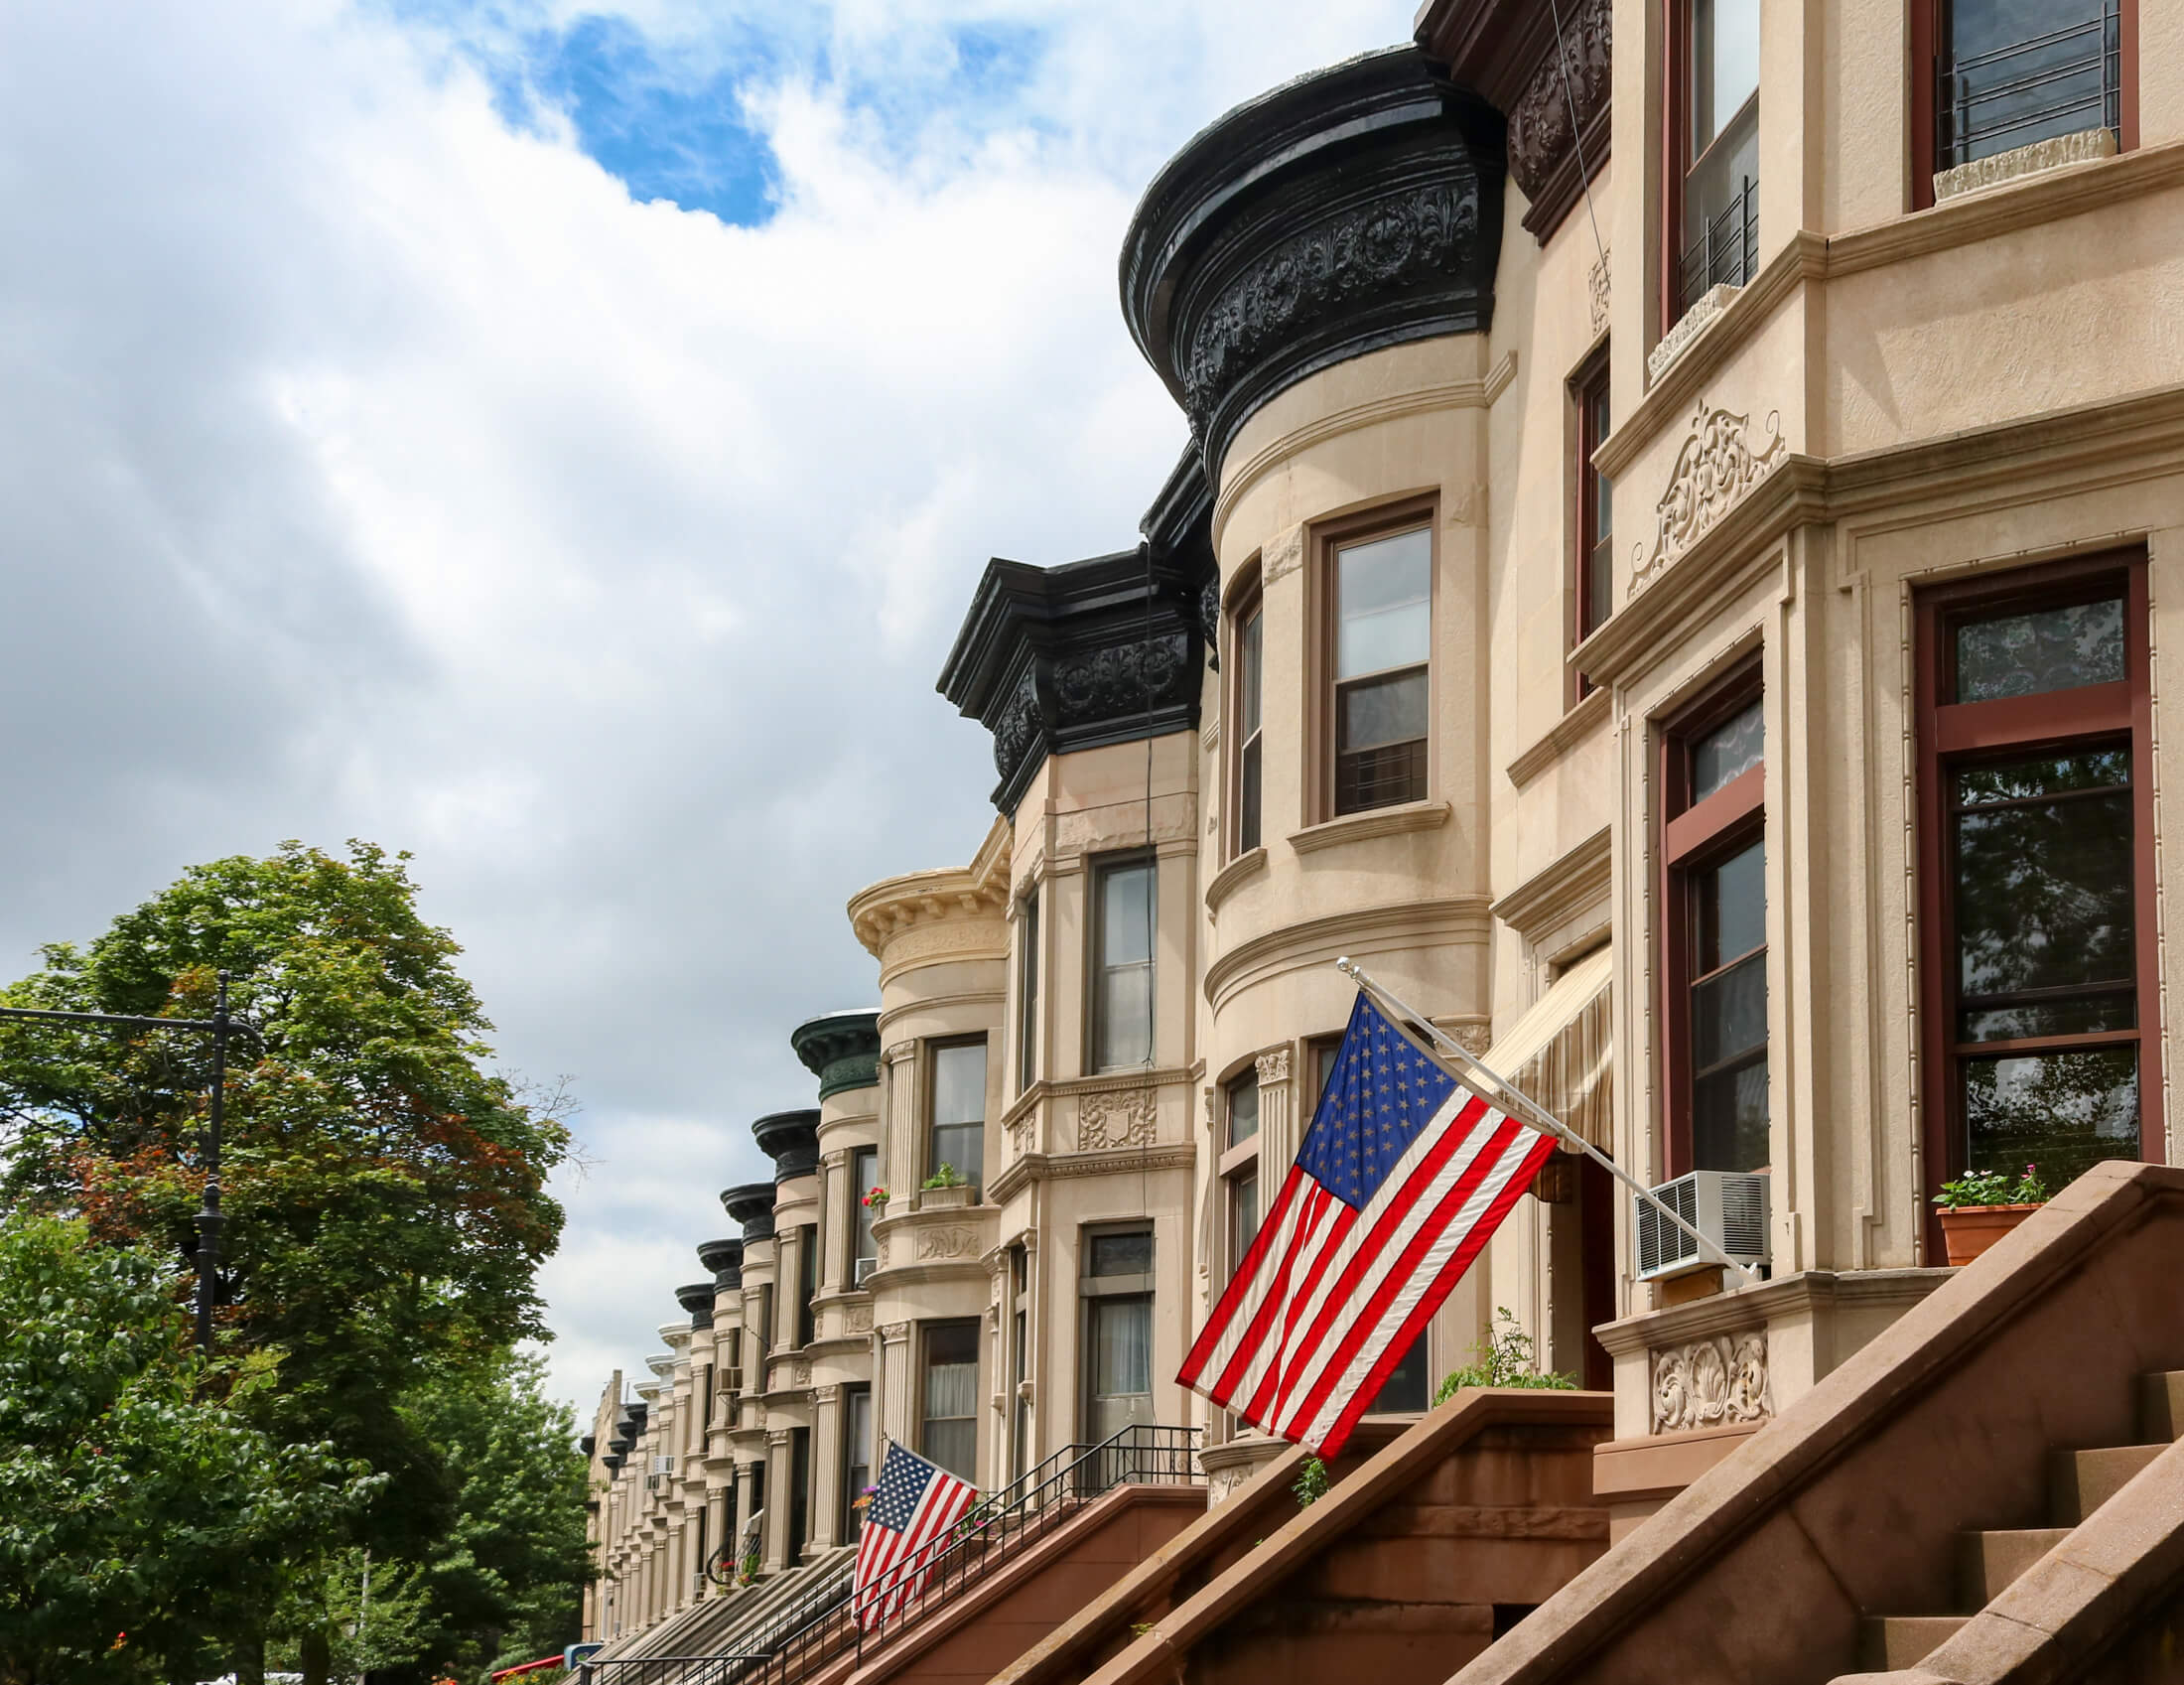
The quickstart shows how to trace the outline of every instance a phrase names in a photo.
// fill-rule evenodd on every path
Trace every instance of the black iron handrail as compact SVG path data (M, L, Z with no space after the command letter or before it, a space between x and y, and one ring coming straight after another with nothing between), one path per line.
M1943 50L1936 62L1936 167L1946 169L2046 137L2036 132L2024 140L1993 144L2022 131L2043 129L2076 113L2099 113L2099 125L2120 133L2120 26L2117 0L2104 0L2099 17L1957 60ZM2042 96L2042 91L2075 81L2083 82L2085 92L2065 93L2028 111L2016 105L1982 119L1981 109L1997 101ZM2041 62L2033 56L2067 50L2082 41L2087 50L2071 58Z
M760 1653L739 1653L699 1657L591 1658L579 1664L579 1677L588 1685L726 1685L749 1663L765 1659Z
M1065 1446L1009 1486L976 1502L946 1534L854 1600L854 1570L812 1593L805 1604L821 1606L796 1629L746 1639L746 1650L763 1652L762 1658L739 1657L721 1670L669 1680L616 1680L614 1685L791 1685L822 1665L854 1650L860 1658L913 1621L962 1594L994 1566L1022 1551L1065 1516L1107 1491L1125 1484L1196 1484L1205 1477L1196 1461L1200 1429L1144 1426L1127 1428L1099 1444Z

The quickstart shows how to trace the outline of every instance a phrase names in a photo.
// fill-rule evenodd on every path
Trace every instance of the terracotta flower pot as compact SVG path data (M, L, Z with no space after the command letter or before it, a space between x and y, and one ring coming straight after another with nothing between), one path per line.
M1943 1207L1940 1212L1949 1266L1959 1267L1975 1260L2041 1206L2035 1203L1982 1206Z

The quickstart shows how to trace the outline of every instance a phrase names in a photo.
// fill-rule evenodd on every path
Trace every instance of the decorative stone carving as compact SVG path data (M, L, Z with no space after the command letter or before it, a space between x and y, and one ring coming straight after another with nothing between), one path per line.
M1488 1023L1477 1021L1466 1021L1452 1026L1447 1032L1455 1042L1474 1057L1484 1055L1491 1044L1491 1028Z
M1077 1146L1080 1151L1151 1146L1155 1143L1157 1127L1157 1098L1150 1087L1129 1090L1096 1092L1083 1095L1080 1105Z
M1612 92L1612 24L1610 0L1578 0L1562 12L1559 46L1551 49L1510 113L1507 144L1509 173L1529 201L1546 198L1553 176L1566 164L1574 165L1577 138L1607 106ZM1596 170L1600 160L1588 157L1583 161L1588 170Z
M874 1326L873 1309L868 1305L849 1306L846 1313L845 1322L846 1332L850 1334L870 1334Z
M1053 688L1064 723L1104 720L1178 699L1170 694L1189 671L1189 641L1181 632L1094 649L1056 662Z
M1258 1055L1255 1061L1257 1080L1262 1086L1285 1082L1290 1079L1291 1061L1291 1050L1286 1046Z
M1035 1109L1024 1113L1009 1123L1006 1131L1012 1157L1022 1157L1033 1150L1037 1131L1037 1114Z
M1741 290L1739 286L1724 282L1715 284L1691 305L1647 354L1648 385L1658 383L1681 356L1720 316Z
M882 1236L877 1239L876 1268L885 1269L889 1265L890 1247L889 1237Z
M1588 295L1590 306L1590 327L1595 336L1605 331L1608 325L1611 297L1611 284L1610 251L1603 250L1588 271Z
M887 1343L897 1343L907 1339L910 1325L905 1321L881 1326L880 1333L884 1341Z
M1201 633L1204 641L1208 666L1215 671L1219 671L1219 633L1221 617L1220 582L1216 576L1207 580L1201 590L1198 607Z
M1719 1335L1651 1352L1651 1432L1656 1434L1756 1423L1772 1417L1767 1336L1764 1331Z
M1474 180L1431 184L1389 193L1277 244L1226 287L1197 323L1181 370L1186 410L1201 436L1238 379L1276 345L1300 338L1332 316L1360 314L1378 299L1400 297L1430 277L1466 275L1475 263L1480 227L1479 188Z
M994 728L994 756L997 772L1005 782L1011 780L1039 736L1041 721L1034 674L1028 671L1024 674Z
M917 1234L915 1254L918 1261L955 1259L974 1255L979 1249L978 1231L970 1227L951 1227L922 1228Z
M1758 452L1752 448L1746 416L1717 408L1710 409L1701 399L1668 485L1657 502L1657 527L1650 556L1642 541L1633 548L1634 581L1644 581L1690 549L1729 511L1787 454L1778 411L1770 413L1766 424L1767 442Z

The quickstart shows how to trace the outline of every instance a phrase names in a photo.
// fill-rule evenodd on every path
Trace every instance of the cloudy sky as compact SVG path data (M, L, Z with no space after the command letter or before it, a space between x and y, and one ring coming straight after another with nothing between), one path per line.
M1224 107L1294 73L1409 34L1404 0L0 0L0 697L11 723L0 824L0 975L32 970L39 940L88 936L196 860L360 836L414 852L428 914L457 932L512 1069L573 1080L590 1171L563 1180L567 1238L547 1272L556 1389L588 1411L610 1369L638 1370L702 1240L727 1229L716 1191L765 1171L748 1121L812 1095L784 1034L809 1013L873 1001L877 974L842 916L846 898L876 877L967 860L989 821L990 742L932 691L970 587L990 554L1048 564L1129 544L1185 432L1120 324L1114 262L1135 197L1164 157Z

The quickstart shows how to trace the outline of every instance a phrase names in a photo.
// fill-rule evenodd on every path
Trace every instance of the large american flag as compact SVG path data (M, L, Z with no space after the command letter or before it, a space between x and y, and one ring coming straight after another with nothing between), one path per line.
M920 1456L890 1441L887 1446L875 1494L865 1511L859 1539L853 1591L853 1609L860 1627L867 1629L893 1617L921 1592L933 1562L944 1547L948 1534L978 1495L975 1488Z
M1460 1083L1360 993L1302 1147L1250 1248L1194 1344L1178 1380L1271 1434L1332 1456L1556 1146L1555 1139L1521 1124Z

